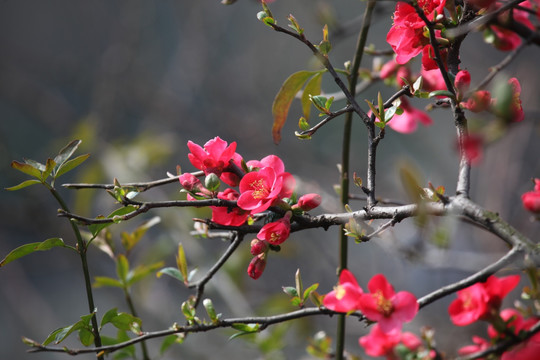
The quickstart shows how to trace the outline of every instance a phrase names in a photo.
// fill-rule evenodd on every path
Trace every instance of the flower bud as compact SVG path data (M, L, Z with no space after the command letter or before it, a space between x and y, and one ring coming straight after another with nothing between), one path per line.
M216 191L219 189L220 185L220 181L218 176L214 173L209 173L205 178L205 186L208 190L212 191Z
M470 86L471 78L470 73L466 70L460 70L457 74L455 78L454 85L456 89L458 94L458 98L462 99L464 95L468 90Z
M472 94L464 105L462 106L469 110L476 113L481 112L487 110L491 103L491 95L489 91L483 90L479 90Z
M524 193L521 197L523 205L525 209L534 213L540 213L540 191L537 190ZM540 186L536 185L535 189ZM539 185L540 181L536 183Z
M251 249L250 251L252 255L256 256L260 254L264 253L268 250L269 246L268 242L264 240L261 240L256 238L251 241Z
M187 191L191 191L198 190L200 187L201 183L199 179L190 173L185 173L179 176L180 185L181 184Z
M322 200L321 196L315 193L311 193L301 196L298 201L294 208L299 208L304 211L309 211L317 207L321 204Z
M263 253L253 258L248 266L247 272L250 277L256 280L257 279L261 276L265 268L266 264L266 254Z

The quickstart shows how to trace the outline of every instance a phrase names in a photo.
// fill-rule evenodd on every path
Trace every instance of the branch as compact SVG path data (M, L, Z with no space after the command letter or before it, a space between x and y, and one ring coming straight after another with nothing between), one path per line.
M298 131L298 135L306 135L311 136L316 133L318 129L325 125L328 122L336 117L341 115L347 113L354 111L354 109L351 105L347 105L347 106L335 112L332 112L325 118L317 124L309 129L299 132Z
M127 187L135 187L139 192L143 192L151 188L171 183L178 183L179 179L179 176L170 176L166 178L148 182L139 182L122 184L122 186ZM62 184L63 187L77 190L82 189L104 189L109 190L114 189L115 185L113 184L99 184L77 183L69 183L65 184ZM199 177L204 175L204 171L199 171L195 172L192 172L193 175Z

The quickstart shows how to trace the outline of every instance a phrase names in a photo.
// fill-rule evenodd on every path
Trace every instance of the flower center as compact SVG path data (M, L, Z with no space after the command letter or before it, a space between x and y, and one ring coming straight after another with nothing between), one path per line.
M335 287L335 295L337 300L340 300L345 296L346 292L345 288L340 285L339 285Z
M390 300L384 297L382 291L378 290L375 294L377 305L377 310L386 316L389 316L393 311L393 306Z
M253 189L252 196L255 199L260 199L268 197L269 191L265 186L263 179L259 179L254 181L249 186Z

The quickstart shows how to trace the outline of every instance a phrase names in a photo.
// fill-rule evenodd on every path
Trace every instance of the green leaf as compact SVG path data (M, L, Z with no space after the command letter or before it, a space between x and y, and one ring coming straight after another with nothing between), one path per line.
M102 329L105 324L110 323L112 319L118 315L118 313L117 308L113 308L108 311L103 315L102 320L100 326L100 330Z
M32 180L27 180L17 185L7 188L5 188L5 190L10 191L14 191L19 190L26 187L36 184L40 184L42 182L39 180L30 179Z
M79 330L84 328L89 329L89 323L94 313L82 316L81 315L81 320L71 325L66 327L60 328L52 332L43 343L44 347L52 342L58 344L64 340L68 336L75 331Z
M60 150L59 154L54 158L55 163L60 167L70 158L77 149L78 147L82 142L81 140L73 140Z
M53 160L49 158L48 160L47 158L45 170L41 175L42 181L45 181L47 179L54 169L55 165L56 167L56 162Z
M116 316L111 319L110 323L118 329L122 330L126 330L126 331L131 329L134 323L140 326L142 323L140 319L130 314L126 313L118 313L117 316Z
M16 161L12 161L11 163L11 167L24 173L31 176L41 180L41 171L35 166L27 163L23 163Z
M431 98L437 96L442 96L451 97L455 96L449 91L447 90L437 90L429 93L428 97Z
M160 217L156 216L151 219L142 223L142 224L137 227L133 233L129 234L125 232L122 233L122 244L126 250L126 251L130 251L140 240L145 233L153 226L157 224L161 221Z
M283 84L277 94L272 105L273 123L272 133L273 135L273 139L276 144L280 142L281 138L281 130L285 124L290 106L295 96L309 78L319 72L315 71L299 71L288 77Z
M121 254L117 256L116 267L116 272L118 277L121 281L123 284L127 284L127 279L129 271L129 263L126 256L122 254Z
M42 242L38 242L34 243L26 244L19 247L10 252L0 263L0 267L4 266L9 263L17 259L37 251L45 251L55 247L67 247L61 238L51 238Z
M94 340L94 335L91 330L91 328L88 328L84 327L79 330L79 338L82 344L87 347L93 344Z
M185 254L183 247L181 243L179 243L178 248L178 253L176 257L177 267L181 274L185 282L189 281L188 280L188 269L187 262Z
M180 271L176 268L172 267L167 267L162 269L155 275L159 278L164 274L172 277L182 282L185 282L185 280L183 276Z
M171 345L176 344L174 343L181 344L184 340L186 335L182 334L173 334L164 338L164 339L160 348L160 354L163 355L163 354Z
M230 337L229 336L229 340L233 340L235 338L241 336L255 333L259 331L260 325L261 324L247 324L237 323L232 325L233 328L240 331L240 332L235 334Z
M298 125L301 130L304 131L308 130L310 127L309 123L307 122L306 118L302 117L299 119L299 123Z
M313 292L318 288L319 284L317 282L306 289L303 294L303 302L306 302L312 292Z
M381 118L378 110L373 103L366 99L367 100L365 100L372 112L375 116L377 118L380 120ZM375 124L377 124L376 122Z
M86 160L89 158L90 154L84 154L86 155L81 155L62 164L58 167L54 175L55 179L64 174L72 170L81 164Z
M132 206L127 206L118 209L114 211L106 217L110 219L115 217L116 216L122 216L130 213L136 210L136 208ZM94 237L102 230L107 227L113 224L112 222L110 223L92 224L88 226L88 227L90 231Z
M45 171L46 167L45 165L37 161L31 159L25 158L23 159L25 163L35 168L36 169L41 172Z
M321 91L322 75L323 72L318 72L315 76L311 77L307 83L303 91L301 99L302 109L302 113L306 120L309 120L311 111L311 106L310 95L312 96L319 95ZM306 128L301 130L307 130Z
M288 295L292 297L297 296L298 296L298 293L295 287L291 287L290 286L286 287L282 287L283 291Z
M101 276L96 276L95 278L94 276L94 281L93 286L96 287L116 287L123 288L124 284L118 280L113 278Z
M149 265L140 265L133 270L129 272L128 276L127 277L127 286L130 286L135 283L139 281L150 274L161 268L164 264L163 260L159 262Z

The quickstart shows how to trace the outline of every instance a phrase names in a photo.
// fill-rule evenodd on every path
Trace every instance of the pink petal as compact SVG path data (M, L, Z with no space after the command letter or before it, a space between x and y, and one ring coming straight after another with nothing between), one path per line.
M417 313L419 309L419 305L416 298L412 293L404 291L400 291L393 297L392 302L394 310L391 316L397 319L402 322L409 322L414 318Z
M387 281L386 277L382 274L377 274L372 277L368 284L368 288L370 292L375 294L380 291L386 299L390 299L394 296L395 292L393 286Z

